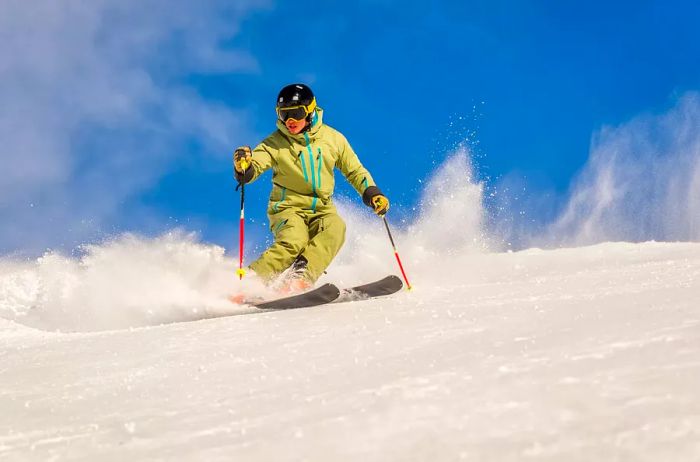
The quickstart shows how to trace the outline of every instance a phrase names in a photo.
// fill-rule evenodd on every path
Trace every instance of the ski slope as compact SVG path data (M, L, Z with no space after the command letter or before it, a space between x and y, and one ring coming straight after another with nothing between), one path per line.
M0 460L74 460L373 460L570 460L691 461L700 459L700 244L644 243L607 243L589 247L470 255L464 273L455 275L448 264L429 273L418 273L415 290L391 298L283 312L253 313L233 308L229 317L93 332L47 332L7 319L0 320L0 409ZM207 315L193 309L181 319ZM5 267L3 281L7 304L8 271Z
M281 312L261 312L229 303L225 296L236 291L261 292L254 278L234 279L236 260L221 248L177 232L151 239L128 235L87 247L73 257L50 252L35 261L0 260L0 461L235 460L364 461L485 460L512 461L697 461L700 453L700 243L618 242L547 250L535 248L513 252L488 229L481 184L472 180L467 156L457 156L445 163L425 188L427 192L417 215L404 223L392 214L396 241L415 290L388 298ZM346 246L323 278L345 287L398 271L380 219L342 200L339 208L348 225ZM587 221L572 229L599 230L600 214L595 228Z

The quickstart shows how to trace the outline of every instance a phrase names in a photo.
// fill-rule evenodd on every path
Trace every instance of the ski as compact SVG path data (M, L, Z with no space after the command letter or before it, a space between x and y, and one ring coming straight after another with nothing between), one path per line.
M334 302L343 302L361 300L382 296L390 295L399 291L403 288L403 283L400 278L394 275L390 275L382 279L366 284L344 289L341 292L341 294Z
M402 289L403 285L402 280L393 274L382 279L366 284L340 290L338 287L333 284L328 283L304 293L276 299L274 300L251 303L252 306L262 310L282 310L311 307L337 302L344 302L362 300L382 296L390 295L397 292Z
M327 283L309 291L300 294L252 304L256 308L264 310L281 310L310 307L326 304L332 302L340 296L340 290L335 285Z

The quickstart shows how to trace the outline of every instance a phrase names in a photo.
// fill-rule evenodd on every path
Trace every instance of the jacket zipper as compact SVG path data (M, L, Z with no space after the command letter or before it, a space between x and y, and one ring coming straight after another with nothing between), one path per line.
M317 148L318 152L317 160L318 164L317 170L318 186L319 190L321 187L321 172L322 160L322 156L321 147Z
M315 167L314 162L313 153L309 136L307 132L304 132L304 136L306 143L307 152L308 152L311 171L312 187L312 192L314 196L312 201L311 208L315 213L318 199L316 192L316 174L314 168ZM305 178L308 183L308 177L305 170ZM303 162L303 155L302 157L302 164Z

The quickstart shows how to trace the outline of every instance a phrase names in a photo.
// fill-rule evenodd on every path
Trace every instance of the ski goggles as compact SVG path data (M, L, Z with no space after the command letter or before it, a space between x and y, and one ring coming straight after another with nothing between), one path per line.
M304 119L316 109L316 102L315 97L309 105L300 105L285 107L277 107L276 110L279 118L282 122L286 122L288 120L294 120L298 121Z

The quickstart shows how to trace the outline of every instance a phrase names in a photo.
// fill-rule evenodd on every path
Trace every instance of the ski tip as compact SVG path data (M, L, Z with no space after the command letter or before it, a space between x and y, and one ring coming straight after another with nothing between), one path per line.
M392 281L396 284L401 288L405 287L404 286L404 280L406 284L405 283L406 290L410 291L413 290L413 286L406 280L401 279L399 276L395 275L390 275L385 278L386 281Z

